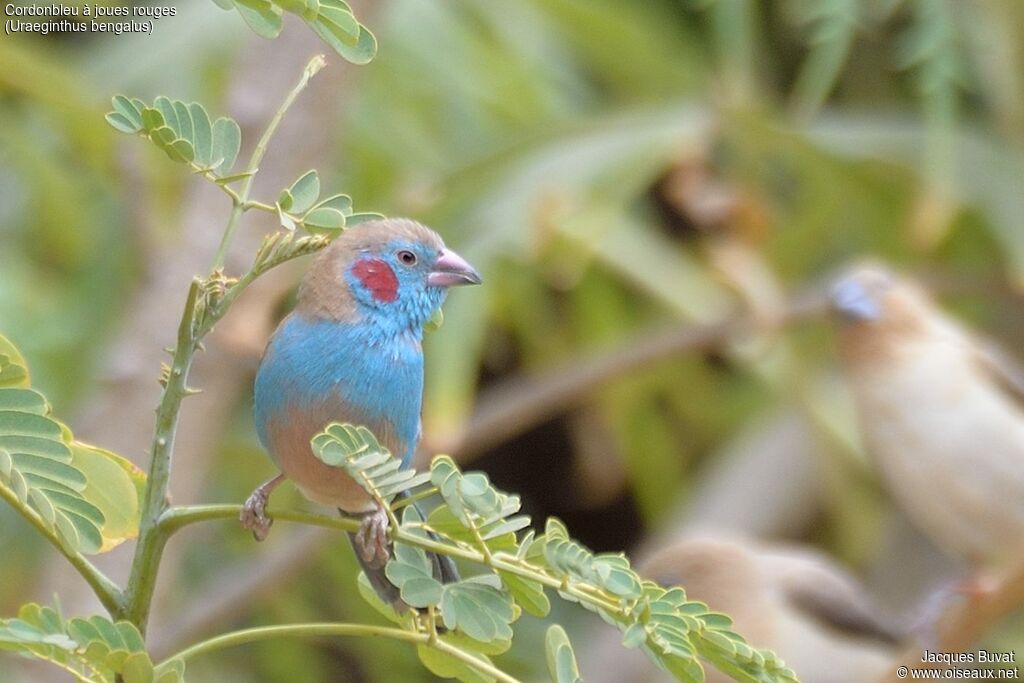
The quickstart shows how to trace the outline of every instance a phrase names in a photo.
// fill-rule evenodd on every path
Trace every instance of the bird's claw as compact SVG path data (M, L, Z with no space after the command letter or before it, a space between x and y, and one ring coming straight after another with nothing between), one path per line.
M262 486L253 492L242 506L239 517L242 526L252 532L253 538L257 541L266 540L274 520L265 514L270 494Z
M379 507L363 516L359 530L356 535L356 546L363 560L372 568L384 567L390 558L389 520L385 510Z

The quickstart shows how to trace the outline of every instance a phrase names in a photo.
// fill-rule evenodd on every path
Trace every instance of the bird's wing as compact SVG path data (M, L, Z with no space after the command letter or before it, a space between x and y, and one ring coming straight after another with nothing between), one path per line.
M895 643L902 640L902 635L894 625L886 623L886 619L871 603L863 588L854 579L839 568L812 554L787 552L774 554L771 564L785 599L793 608L834 631L857 637L864 637L887 643Z
M981 339L974 338L972 347L974 356L979 366L1008 397L1024 411L1024 369L1017 360L1004 350L994 343Z

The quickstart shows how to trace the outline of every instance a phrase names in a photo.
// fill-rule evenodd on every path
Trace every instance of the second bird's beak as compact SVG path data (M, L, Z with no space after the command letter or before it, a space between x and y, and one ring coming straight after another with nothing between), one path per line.
M464 259L455 252L445 248L441 253L427 277L428 285L442 287L476 284L480 284L482 279L475 269Z
M877 320L881 315L881 309L877 300L862 283L851 277L840 281L833 287L830 298L832 307L848 320L859 321L870 321Z

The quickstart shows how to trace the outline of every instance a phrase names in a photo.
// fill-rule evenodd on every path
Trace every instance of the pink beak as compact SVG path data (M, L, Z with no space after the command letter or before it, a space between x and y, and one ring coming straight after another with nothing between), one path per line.
M474 284L480 284L482 279L475 269L464 259L455 252L444 248L427 277L427 282L429 286L445 287Z

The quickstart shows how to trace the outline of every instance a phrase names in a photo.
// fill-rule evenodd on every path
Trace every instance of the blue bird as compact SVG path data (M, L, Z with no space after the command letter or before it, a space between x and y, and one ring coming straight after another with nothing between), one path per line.
M309 440L333 421L366 426L407 467L419 442L424 370L421 344L424 325L443 304L450 286L480 284L481 277L461 256L446 248L439 234L410 219L392 218L362 223L347 230L317 256L300 287L296 309L282 321L269 342L255 380L254 418L259 440L282 472L256 489L244 505L239 519L258 541L266 537L272 521L265 513L271 491L286 479L291 479L308 499L362 517L360 532L351 536L357 556L376 592L394 607L404 609L396 590L382 571L390 556L386 513L341 469L326 465L313 455ZM452 572L435 557L435 569L441 579Z

